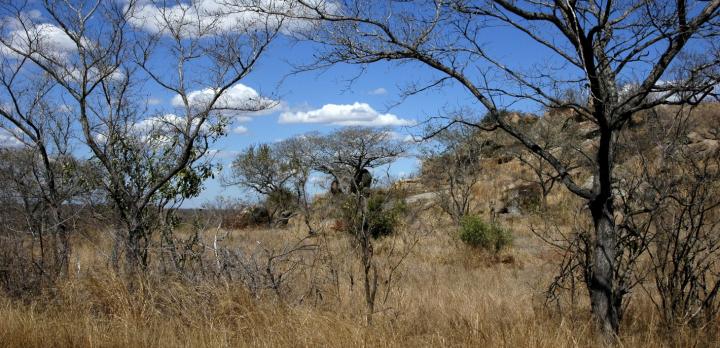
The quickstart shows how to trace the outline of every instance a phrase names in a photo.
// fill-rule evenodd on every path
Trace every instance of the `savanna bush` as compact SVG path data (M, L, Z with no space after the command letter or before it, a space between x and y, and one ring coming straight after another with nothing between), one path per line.
M394 200L386 194L376 194L369 196L367 204L367 215L368 227L371 235L376 238L393 234L398 224L401 217L407 209L403 200Z
M462 219L460 229L459 237L464 243L472 247L486 249L494 252L498 252L511 244L513 239L510 231L495 223L488 223L478 216L474 215L468 215Z
M367 208L363 209L357 205L364 203L358 200L356 196L348 196L342 206L342 216L343 224L349 233L356 233L362 230L366 231L375 239L385 236L392 235L396 230L401 218L407 210L406 204L401 200L382 190L374 190L364 200Z

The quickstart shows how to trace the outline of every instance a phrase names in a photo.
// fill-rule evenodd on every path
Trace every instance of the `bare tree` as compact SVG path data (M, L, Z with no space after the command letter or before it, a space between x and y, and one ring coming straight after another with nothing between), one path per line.
M316 169L331 176L334 182L339 185L339 190L346 193L350 192L354 193L370 187L372 180L369 170L390 164L405 153L407 146L393 135L389 130L363 127L347 127L332 133L327 136L315 137L314 139L318 153L316 155Z
M18 146L2 149L4 159L3 176L6 188L15 192L4 201L10 206L20 204L27 223L28 230L40 243L40 253L38 269L47 279L68 274L69 258L71 247L69 239L73 228L74 217L78 212L67 207L72 204L78 205L80 196L90 191L88 171L82 168L87 165L74 156L72 142L73 135L71 116L67 110L53 106L46 98L56 84L44 74L38 74L30 69L28 61L4 56L1 63L0 78L2 103L6 106L0 109L0 128ZM48 255L53 255L50 264L46 264ZM50 239L54 242L47 246Z
M580 127L577 121L573 119L573 114L567 115L561 111L551 107L542 118L537 118L530 124L521 126L522 130L534 139L537 144L565 162L567 166L567 170L571 171L586 166L585 160L582 156L583 151L582 146L583 140ZM539 155L521 144L517 143L510 151L512 155L531 171L531 177L521 176L521 179L537 184L540 188L542 197L542 208L547 210L547 197L561 178L553 166Z
M286 153L287 146L281 143L274 143L248 147L235 158L232 164L232 173L230 178L224 180L226 185L239 185L265 197L265 207L268 211L269 216L268 223L275 221L276 213L280 212L284 214L284 218L289 217L289 213L294 211L299 197L293 197L297 192L298 187L289 187L294 183L292 179L298 174L299 165L292 153Z
M189 197L198 193L201 181L212 173L207 161L203 160L209 144L223 134L231 114L261 110L272 106L273 102L256 94L240 100L225 95L251 72L255 64L279 32L282 22L266 16L255 16L252 21L230 20L201 7L195 2L188 4L178 2L172 7L164 1L139 3L95 1L91 3L47 0L41 3L48 19L27 16L28 5L5 4L1 10L5 17L12 19L2 40L3 50L47 75L60 88L60 99L66 101L82 131L83 141L103 170L104 187L123 226L127 267L130 271L147 265L147 250L151 232L149 222L151 207L169 196ZM172 102L176 107L173 113L147 112L146 104L137 102L146 80L176 95ZM170 61L160 65L151 63L159 54ZM48 40L49 35L56 35L62 47ZM152 18L144 18L147 9L156 9ZM202 79L194 78L201 71Z
M484 141L475 130L465 127L452 127L438 134L435 138L440 144L439 149L432 148L428 150L423 162L422 177L426 180L429 187L433 187L437 191L439 207L451 217L455 224L459 226L463 218L470 213L476 196L473 191L473 186L481 180Z
M297 207L303 216L303 220L307 228L310 235L316 234L317 229L312 223L313 206L310 192L308 186L317 164L316 159L316 155L318 151L316 147L318 145L314 140L315 135L309 135L290 138L281 142L277 145L279 151L289 162L290 167L292 171L292 175L289 181L289 185L295 196Z
M552 166L567 189L587 202L594 228L592 239L592 263L586 278L593 314L604 337L611 341L619 329L622 304L628 289L617 273L616 262L619 256L617 227L614 220L615 196L613 189L615 156L619 133L636 113L659 105L696 103L712 93L717 83L717 58L714 41L720 1L600 1L556 1L552 2L487 0L419 1L410 6L404 2L347 1L329 10L323 2L298 0L297 4L312 13L302 18L323 20L326 28L312 33L306 38L322 44L317 60L306 68L320 68L339 63L367 64L385 60L412 63L428 68L427 84L407 92L411 94L453 82L463 87L489 112L489 124L463 119L449 120L485 130L502 129ZM543 106L562 106L573 110L579 117L592 123L597 131L593 146L584 156L591 159L589 168L595 179L591 188L576 184L567 163L509 122L500 111L508 104L523 100ZM536 65L525 61L522 67L502 62L485 43L487 28L495 28L497 23L525 35L543 52ZM577 88L588 90L588 103L569 102L557 96L559 91ZM302 17L303 11L285 11L289 16ZM260 5L257 9L272 13L280 12Z
M292 172L290 164L290 159L285 157L277 150L277 146L266 144L261 144L256 147L252 145L238 155L234 161L232 166L233 174L229 184L237 184L251 189L260 194L268 195L275 191L282 189L286 183L291 178Z
M0 199L3 203L1 213L0 243L7 253L14 254L9 259L7 254L3 255L4 272L2 282L9 294L24 296L35 294L51 286L55 281L67 277L69 272L69 259L72 248L71 237L78 229L78 221L86 217L85 197L92 190L91 169L87 162L68 156L60 156L53 152L49 154L49 167L45 166L39 151L35 146L0 148ZM50 190L48 183L48 173L52 173L55 186Z
M627 150L634 155L639 173L624 181L620 187L639 187L634 190L623 189L622 197L633 210L630 214L626 213L621 226L628 228L646 244L650 263L647 273L654 281L655 291L646 290L668 327L690 324L701 328L716 319L720 308L720 282L717 271L717 263L720 258L720 239L717 233L720 222L720 158L717 146L718 136L717 118L698 108L680 108L649 111L656 118L662 120L657 126L649 127L645 140ZM628 185L632 180L639 184Z
M387 130L368 128L351 127L338 130L325 136L309 136L308 139L316 144L314 148L317 152L313 160L315 169L332 177L334 183L343 183L334 194L338 200L337 208L347 231L350 235L353 249L357 251L361 262L364 297L366 306L366 323L371 324L375 309L377 295L383 281L383 271L378 262L373 240L385 234L391 234L397 222L388 207L397 203L392 196L394 190L374 190L370 187L373 181L369 169L378 168L389 165L401 156L406 150L406 145ZM389 278L402 261L403 257L391 269Z

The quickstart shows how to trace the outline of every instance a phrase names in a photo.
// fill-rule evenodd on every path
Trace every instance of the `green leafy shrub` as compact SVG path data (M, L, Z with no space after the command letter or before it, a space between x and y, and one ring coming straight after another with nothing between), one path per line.
M391 235L395 230L401 216L405 212L406 208L404 201L400 200L396 202L384 194L376 194L369 196L367 204L367 222L369 231L373 238L378 238L384 236Z
M470 246L498 252L512 243L512 236L509 231L494 223L487 223L477 216L470 215L463 218L460 228L460 239L465 243Z
M282 187L277 189L276 189L267 194L264 202L264 206L268 208L268 210L275 211L290 210L294 210L296 208L297 196L287 188Z
M349 233L356 233L362 230L367 231L374 239L393 234L395 231L402 215L406 212L406 206L403 200L393 198L385 192L378 190L373 192L365 199L367 204L365 210L357 206L358 200L356 196L348 196L342 206L343 224Z

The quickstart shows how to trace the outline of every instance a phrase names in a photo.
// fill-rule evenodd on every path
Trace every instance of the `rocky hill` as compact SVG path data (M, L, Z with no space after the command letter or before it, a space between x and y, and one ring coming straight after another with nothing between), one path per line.
M422 202L427 205L435 203L444 196L449 196L458 187L450 187L451 177L466 174L452 168L475 165L474 177L461 179L466 183L471 181L471 211L482 214L508 214L516 216L534 209L540 204L554 205L572 196L557 180L556 173L549 165L501 130L492 132L476 131L466 138L458 141L466 145L474 147L472 160L458 160L446 152L424 158L420 175L415 178L403 180L397 184L412 193L409 202ZM648 156L660 158L664 147L669 146L668 131L674 129L672 142L687 147L699 158L717 157L720 147L720 103L703 103L691 109L665 106L639 113L630 120L617 141L617 161L615 172L618 180L639 175L641 157ZM594 179L590 172L594 150L598 145L597 125L593 121L579 117L574 111L565 109L553 109L542 115L510 113L505 116L507 120L561 160L569 170L575 182L588 189L592 188Z

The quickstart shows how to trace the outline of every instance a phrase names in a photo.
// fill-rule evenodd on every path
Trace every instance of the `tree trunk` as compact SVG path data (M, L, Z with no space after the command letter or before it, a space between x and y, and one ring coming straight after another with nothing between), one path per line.
M129 274L133 274L138 270L144 271L147 265L147 240L146 231L140 223L134 223L129 226L126 244L126 270Z
M69 232L67 226L62 222L60 222L58 227L57 232L59 238L58 253L57 266L60 277L67 278L69 275L69 259L71 252L71 246L69 238Z
M372 320L374 312L375 299L378 285L378 279L377 270L373 260L374 254L374 250L371 238L371 232L367 223L368 210L366 198L359 192L357 193L357 210L361 217L361 223L356 227L360 232L356 237L360 243L361 249L361 259L363 267L364 283L364 289L366 304L366 321L368 326L372 325Z
M62 214L60 204L56 204L52 201L49 205L49 210L52 224L53 224L52 230L54 239L54 269L55 275L61 278L69 276L69 258L71 251L71 247L69 239L69 231Z
M375 298L378 284L377 271L372 261L372 245L365 247L363 259L364 269L364 285L366 304L366 321L368 325L372 325L372 319L374 311Z
M616 290L615 267L615 258L617 254L616 245L615 227L612 215L611 203L593 203L591 208L596 236L592 254L592 262L588 282L592 312L597 325L606 343L612 343L615 339L619 329L622 295Z
M140 244L139 231L136 229L131 229L129 232L127 241L126 242L126 272L130 274L134 273L137 270L140 263Z
M599 331L605 344L612 345L616 342L621 316L622 292L618 291L616 256L618 255L618 248L616 230L614 219L614 196L612 186L612 175L614 160L613 142L614 134L605 122L600 122L600 138L598 152L598 170L595 183L595 197L588 202L593 221L595 233L594 244L589 256L591 262L589 272L586 276L591 303L591 309ZM598 120L604 120L608 119L599 117Z
M110 257L110 261L113 269L118 275L120 272L120 258L121 252L123 245L122 241L125 240L125 236L120 235L125 231L118 225L115 225L112 234L113 240L113 244Z

